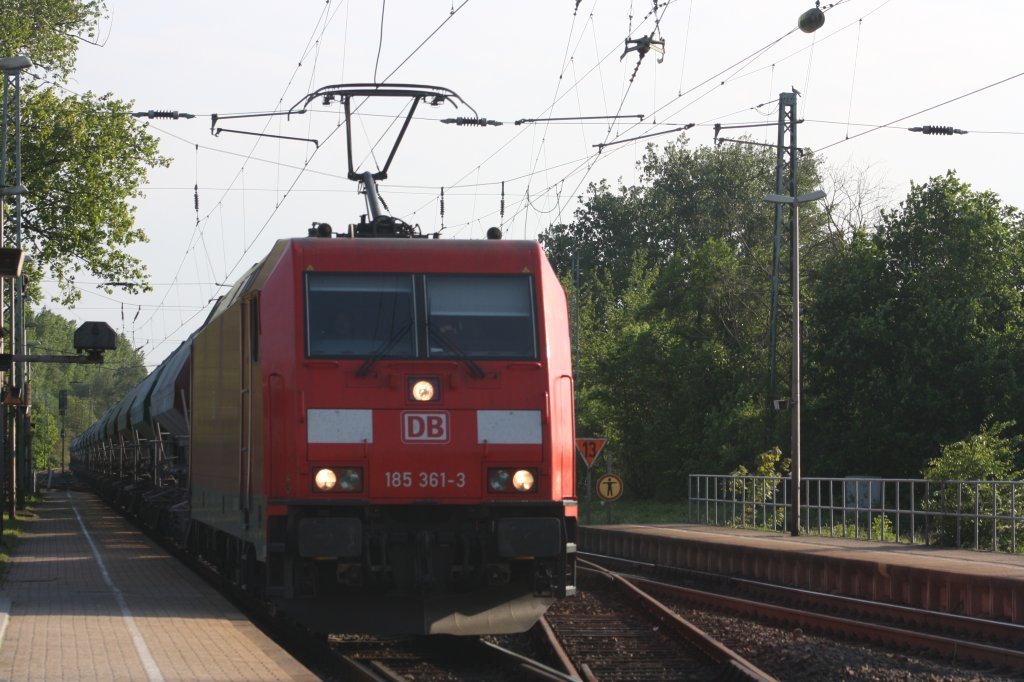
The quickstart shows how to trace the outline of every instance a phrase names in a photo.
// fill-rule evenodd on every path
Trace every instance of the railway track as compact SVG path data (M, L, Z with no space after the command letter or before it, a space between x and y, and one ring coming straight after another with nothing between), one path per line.
M544 680L556 682L577 682L581 679L575 671L565 672L509 648L481 638L436 636L411 639L391 640L358 637L332 638L331 645L345 671L345 678L362 682L419 682L478 681L512 682L523 680Z
M427 637L424 657L409 648L399 655L385 650L340 653L329 639L313 637L279 618L263 613L210 567L150 534L243 609L259 626L325 680L428 681L483 680L502 682L524 680L580 680L584 681L710 679L775 679L748 662L727 663L728 657L714 661L716 645L702 651L702 645L679 644L675 614L669 608L652 606L654 616L637 613L637 606L647 601L636 588L626 588L594 566L579 570L586 589L577 597L558 602L545 620L527 636L509 636L485 642L470 638ZM1024 669L1024 628L1017 625L917 610L629 561L587 555L631 576L644 590L675 600L675 607L684 612L683 604L697 604L692 618L704 628L714 631L697 612L735 613L742 621L771 622L790 634L820 632L838 642L874 642L899 652L896 668L907 666L906 657L922 651L935 660L991 665L983 676L1019 679ZM768 660L742 643L750 639L749 625L733 626L740 638L718 635L781 679L812 679L789 675L791 668L779 665L779 646L771 646ZM933 679L979 679L976 667L973 672L956 669ZM821 670L833 664L820 660L819 649L810 654ZM819 675L813 679L849 679L848 674ZM700 584L704 589L680 586ZM842 646L825 644L831 651Z
M580 570L584 590L575 598L560 601L528 635L491 638L439 637L393 640L358 637L331 637L331 645L343 668L344 678L368 682L416 682L545 680L587 682L694 680L775 680L680 617L622 577L594 565L583 565Z
M630 571L630 578L646 590L684 602L727 612L803 632L816 632L847 641L867 642L904 652L909 651L952 664L984 665L1012 671L1016 674L1024 673L1024 627L1010 623L992 621L812 592L763 583L661 567L615 558L589 556L607 566ZM672 580L668 583L637 574L646 574ZM699 587L680 585L683 580Z
M773 680L772 677L686 621L623 578L589 562L584 562L578 566L583 590L573 599L562 600L551 609L546 618L571 659L578 665L582 679L612 682L616 680L654 681L689 679Z
M722 645L693 638L696 628L680 620L668 607L655 605L638 589L586 562L579 571L585 588L578 597L560 601L529 637L490 638L489 643L472 638L421 638L427 645L407 646L404 652L393 642L357 653L338 651L331 641L298 632L280 619L263 614L206 565L163 544L246 611L263 629L326 680L495 680L499 682L523 680L582 680L586 681L708 679L774 679L741 657L732 660ZM683 612L687 603L702 612L730 613L750 621L773 624L793 633L821 633L840 643L869 642L906 656L922 655L951 664L989 665L986 678L1007 672L1017 680L1024 671L1024 626L925 611L634 562L588 555L617 570L632 574L629 579L644 590L673 600ZM778 666L776 647L768 660L726 635L722 637L747 653L747 658L787 680L788 669ZM708 628L695 610L693 620ZM742 633L750 626L740 624L733 628ZM750 636L739 634L740 643Z
M325 681L420 682L478 681L483 682L513 682L541 680L559 682L578 682L582 679L574 668L549 627L538 626L529 635L509 636L510 647L483 638L445 636L385 638L315 634L289 618L281 616L231 582L212 565L201 558L188 553L116 505L111 505L116 511L227 599L266 634ZM77 490L96 493L68 476L62 483ZM530 655L536 650L552 662L553 666ZM525 653L513 650L513 645Z

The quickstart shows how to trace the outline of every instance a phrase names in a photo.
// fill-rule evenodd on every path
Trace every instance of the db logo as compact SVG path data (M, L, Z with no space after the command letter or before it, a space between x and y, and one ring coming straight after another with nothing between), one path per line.
M448 418L448 412L431 412L427 413L417 412L402 412L403 429L402 433L404 442L420 442L443 443L449 442Z

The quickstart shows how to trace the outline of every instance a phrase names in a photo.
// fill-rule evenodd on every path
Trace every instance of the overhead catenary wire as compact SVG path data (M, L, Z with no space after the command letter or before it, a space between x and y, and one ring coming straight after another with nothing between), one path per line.
M862 18L858 20L858 28L856 45L853 63L847 119L847 127L846 136L849 137L849 121L852 116L852 112L857 65L858 60L863 20Z
M750 64L767 51L790 35L794 34L799 29L793 28L774 40L755 51L732 65L721 70L685 91L675 98L668 101L647 115L653 118L674 102L717 79L727 73L731 74L706 92L675 110L668 116L674 116L699 101L718 88L740 76ZM850 23L821 39L824 40L856 24L859 20L871 15L890 3L892 0L885 0L867 12L859 19ZM590 167L587 167L572 194L576 195L590 171ZM578 174L584 167L578 166L561 179L561 182ZM624 136L636 128L638 123L619 131L616 139ZM809 48L805 47L792 53L783 59L787 59ZM559 185L559 183L550 183L542 194ZM513 218L523 210L523 206L513 214ZM595 69L597 65L585 74L584 78ZM835 3L828 8L829 9L842 3ZM563 97L569 91L565 91L559 98ZM705 125L705 123L700 123L696 125ZM771 68L775 68L773 63ZM458 182L453 185L458 186Z
M374 69L374 83L377 79L377 71L384 40L384 25L386 6L386 0L381 0L381 8L380 31L377 54Z
M224 278L229 279L244 259L246 255L268 226L280 207L280 203L273 210L261 227L257 234L246 248ZM413 51L406 59L381 82L386 82L414 54L432 37L460 10L470 1L464 0L449 16L445 18L435 30L422 42ZM318 147L299 171L281 201L282 204L295 186L318 151L323 147ZM335 127L325 138L324 143L335 135L342 127Z
M303 61L310 51L315 42L314 36L327 15L330 5L329 0L324 6L316 22L305 47L285 86L278 99L278 108L280 108L289 89L302 66ZM198 232L202 229L201 224L197 224L187 243L186 249L175 275L175 280L179 276L186 259L194 247ZM248 159L247 155L229 186L233 186L244 173L245 165ZM226 196L225 193L215 204L211 211L204 216L202 222L206 222L212 214L213 210L222 203ZM254 153L259 143L257 139L249 150L249 157ZM269 119L264 126L264 132L270 124ZM147 320L147 322L153 319L152 314ZM244 222L244 209L243 211L243 224Z
M424 198L431 196L436 202L437 188L439 184L444 184L446 200L449 204L445 222L447 232L451 232L462 222L462 216L469 207L469 202L459 197L478 196L485 196L489 193L497 193L504 182L509 184L506 188L508 199L506 218L510 219L517 215L516 228L517 232L523 215L516 211L524 204L527 194L523 189L523 182L512 179L507 165L499 169L497 165L492 162L485 165L480 163L471 163L468 169L464 166L455 170L461 171L465 170L466 174L461 182L449 183L450 177L438 178L438 182L433 185L431 189L423 189ZM534 165L528 165L524 170L528 171L525 175L534 179L529 189L530 203L534 204L530 211L530 225L534 226L536 222L533 210L537 208L547 209L550 200L554 198L556 202L562 197L570 196L569 189L579 180L583 180L577 188L587 181L587 176L580 176L584 171L578 167L581 159L574 159L564 162L560 160L568 155L560 153L561 159L554 154L549 153L540 157L540 162ZM244 174L249 176L243 180L247 187L244 191L248 193L249 218L258 217L255 224L259 226L265 214L258 206L258 197L252 193L262 191L273 186L273 182L260 182L251 166L248 172ZM567 94L572 97L579 97L579 90L565 89L571 79L577 83L587 78L586 72L589 66L581 57L581 53L577 53L570 69L566 71L565 80L562 86L563 90L558 95ZM229 188L225 198L231 197L226 207L223 203L217 207L217 212L222 221L225 213L233 213L237 216L238 204L239 186L237 182L233 188ZM302 171L307 180L313 176L325 179L336 177L344 179L342 175L326 172L309 164ZM666 108L658 107L659 102L655 102L651 107L654 111L658 111L657 118L658 122L672 117L664 115L671 113L674 108L687 103L685 99L675 101ZM624 138L641 131L664 129L649 127L646 123L633 128L633 132L617 131L609 139ZM406 194L413 195L418 191L414 184L407 189L395 184L387 183L387 190L393 194ZM304 180L289 188L289 193L331 191L332 190L310 189L309 183ZM597 76L604 75L604 69L598 69L591 73L588 81L583 83L582 87L589 87L596 88ZM757 64L755 60L746 71L732 72L728 75L729 79L746 77ZM272 159L266 162L277 165L285 176L289 175L285 169L291 167L296 170L304 167L299 164L278 165ZM220 190L212 186L224 186L224 182L207 182L211 187L208 191L211 195ZM213 210L208 200L215 198L203 195L204 210ZM472 222L479 223L483 216L478 216L475 210L469 214L473 217L466 222ZM596 35L593 22L586 29L587 36ZM480 202L479 208L485 211L493 206L485 202ZM206 242L215 247L216 243L215 239L211 239L212 235L207 235ZM493 148L483 147L480 157L488 156L489 150ZM708 97L707 102L717 102L718 94ZM565 122L565 125L583 126L583 122ZM216 229L216 217L214 223L206 225L206 229ZM204 165L209 163L209 155L203 154ZM969 128L965 121L951 121ZM550 149L554 149L553 143L554 135L548 138L552 145ZM246 245L250 243L249 236L241 242ZM609 155L614 149L609 147L604 154ZM372 29L369 23L365 28L372 34ZM586 41L588 49L591 40L589 36ZM593 129L587 131L586 135L593 135ZM632 154L632 151L624 151L619 154ZM602 169L608 166L595 166L594 169ZM849 122L851 126L866 125ZM257 163L256 158L251 158L250 163ZM283 190L289 178L280 186ZM196 249L202 249L202 239ZM702 110L707 108L705 103L700 114L707 113ZM584 156L583 159L593 159L593 156ZM621 53L621 39L617 46ZM586 125L600 125L600 123L586 123ZM368 59L374 54L368 50ZM203 183L197 183L202 192ZM199 259L203 260L203 254L197 254ZM563 125L553 121L550 125ZM229 221L232 225L237 225L237 221ZM381 58L386 62L388 54ZM216 154L228 153L217 150ZM562 113L556 109L552 114ZM631 96L631 101L636 102L635 97ZM627 157L618 156L620 161ZM568 14L564 18L568 24ZM393 44L389 41L389 51ZM690 65L698 63L690 60ZM467 188L475 188L467 193ZM488 185L492 185L494 190L489 189ZM499 158L498 161L503 163L504 159ZM390 31L390 22L386 27ZM819 78L819 74L815 74L815 79ZM641 91L639 87L634 95ZM437 215L435 206L433 215ZM694 9L691 1L690 10ZM562 109L566 108L563 100ZM651 0L643 0L646 4ZM252 157L260 156L253 153ZM147 189L157 189L151 186ZM396 203L393 197L391 203ZM218 265L218 271L223 266ZM569 111L573 111L570 104ZM848 112L847 120L851 116ZM682 118L681 114L675 118ZM819 49L819 58L822 54ZM844 118L840 115L835 118ZM456 7L453 2L452 9ZM577 79L576 72L580 74ZM504 142L503 138L498 144ZM581 17L587 16L581 13ZM680 83L684 82L680 77ZM566 180L569 186L566 188ZM343 190L333 190L339 192Z
M270 223L276 213L299 180L308 168L309 164L313 159L319 150L319 146L307 159L293 180L289 188L277 203L270 215L261 227L257 233L247 245L243 242L244 249L239 258L227 273L225 279L229 278L239 265L245 258L248 252L257 241ZM434 36L436 35L439 30L469 2L469 0L465 0L456 8L415 48L383 81L387 81L395 73ZM289 89L299 69L302 65L301 59L284 89L278 103L278 107L280 107L285 95ZM311 46L315 46L318 41L313 40L312 36L303 53L303 59L310 53ZM324 18L330 5L328 1L323 11L311 36L316 33L316 29ZM193 249L197 242L194 235L189 241L189 245L186 251L186 256ZM229 186L233 186L244 171L245 162L243 162L242 167L236 177ZM324 143L334 135L341 127L337 127L325 138ZM175 280L180 275L181 271L181 267L184 263L184 258L175 276ZM258 142L250 149L249 157L254 153ZM221 199L217 203L214 207L220 206L226 195L222 195ZM210 218L211 213L208 213L203 220L203 224ZM327 20L329 22L337 14L336 10ZM189 318L189 320L182 320L180 324L185 324L193 318ZM146 322L150 321L154 318L152 314ZM198 229L202 230L201 225Z
M960 100L1006 83L1024 75L1024 71L1019 73L1012 75L944 101L898 118L883 124L875 126L870 129L842 139L814 150L818 153L843 143L866 135L884 127L887 127Z
M694 86L655 110L648 116L655 116L670 104L675 101L719 77L723 74L741 67L746 63L750 63L758 56L766 51L789 35L794 33L799 29L793 28L781 36L730 66L723 69ZM575 196L581 187L593 165L593 161L588 164L584 163L583 165L588 166L576 187L571 194ZM602 59L582 77L585 78L600 65L599 64L617 52L618 46L617 44ZM633 124L624 130L620 130L616 137L623 137L629 132L636 128L637 124ZM578 165L570 174L560 179L559 182L563 182L570 177L576 175L583 167ZM547 109L545 113L553 109L555 103L556 103L570 91L568 90L557 97L553 103ZM686 106L692 105L695 102L700 100L705 95L702 95ZM556 186L560 183L557 182L548 185L548 189ZM596 160L596 156L590 156L587 160ZM453 184L457 185L467 176L463 176L459 181ZM621 113L621 103L625 99L621 99L619 113ZM644 20L650 17L651 13L648 13ZM563 73L559 77L559 83L564 73L564 66ZM502 148L511 143L510 139ZM608 142L607 134L603 142ZM685 106L675 112L677 113L686 107ZM533 169L536 170L536 159ZM520 211L516 211L513 216L517 215ZM628 94L628 87L624 96ZM665 3L664 8L670 3ZM497 150L491 157L498 153ZM891 0L885 0L886 3ZM579 81L574 86L578 85Z

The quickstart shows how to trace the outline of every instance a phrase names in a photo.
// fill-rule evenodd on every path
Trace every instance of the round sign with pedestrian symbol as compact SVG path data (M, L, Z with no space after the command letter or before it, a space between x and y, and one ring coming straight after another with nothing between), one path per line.
M597 494L602 500L609 501L614 501L621 497L623 490L623 483L621 478L614 474L605 474L598 478L597 483Z

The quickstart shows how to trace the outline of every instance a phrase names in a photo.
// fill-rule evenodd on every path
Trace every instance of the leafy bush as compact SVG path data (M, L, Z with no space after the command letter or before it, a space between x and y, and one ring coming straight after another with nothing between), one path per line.
M1014 422L990 423L985 422L979 433L957 442L940 447L941 456L930 460L923 473L924 478L937 484L924 503L924 510L940 513L970 515L955 518L951 516L938 517L932 525L936 544L954 547L974 547L976 542L979 549L1007 551L1011 549L1014 526L1017 534L1024 534L1024 496L1019 485L1015 496L1013 481L1019 481L1022 472L1013 470L1015 456L1020 450L1024 437L1002 435ZM977 512L977 523L973 516Z
M878 513L870 515L870 532L866 523L861 523L861 515L866 520L869 515L865 512L856 515L856 522L833 526L831 532L833 536L857 539L869 539L873 541L884 541L893 542L898 540L891 518L886 514ZM823 530L818 534L825 535L827 531Z
M786 509L779 507L776 499L785 484L784 477L789 474L790 460L782 458L781 449L775 447L756 456L753 474L742 464L730 473L734 478L722 483L723 487L720 493L721 499L743 501L741 516L738 520L734 519L729 525L737 526L774 529L785 527Z

